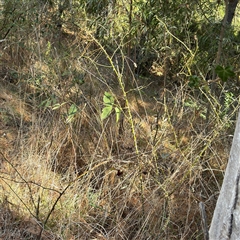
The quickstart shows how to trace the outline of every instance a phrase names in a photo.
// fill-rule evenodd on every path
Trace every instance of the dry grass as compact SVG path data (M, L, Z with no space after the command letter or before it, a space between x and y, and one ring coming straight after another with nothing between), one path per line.
M136 239L203 239L200 216L198 205L200 201L205 202L209 224L223 177L223 172L227 162L234 122L237 107L231 109L226 117L221 117L216 100L209 92L192 93L187 84L180 84L182 79L178 79L179 83L177 87L170 86L163 89L162 77L154 76L154 81L147 79L134 79L125 75L125 68L122 72L108 60L113 59L91 36L85 37L65 33L61 35L65 47L55 46L52 40L39 39L36 45L40 48L41 58L33 46L29 46L27 57L34 63L24 61L22 50L26 54L24 49L18 50L12 46L10 52L5 51L1 58L6 62L2 69L0 101L0 131L1 165L0 178L1 186L0 239L36 239L41 235L42 239L114 239L119 240ZM102 122L100 118L104 91L112 92L123 110L121 122L116 123L114 114ZM131 89L125 93L118 84L131 80ZM208 104L212 106L211 117L208 123L204 118ZM12 50L22 61L11 62ZM73 103L77 106L77 110L71 117L69 111ZM48 99L49 106L39 106ZM75 82L84 78L85 83Z

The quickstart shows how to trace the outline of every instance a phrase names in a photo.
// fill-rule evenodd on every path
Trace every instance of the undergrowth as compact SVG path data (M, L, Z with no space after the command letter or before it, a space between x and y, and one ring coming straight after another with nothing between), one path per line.
M1 205L0 238L9 239L53 239L203 239L200 214L198 205L200 201L205 204L209 225L223 178L223 173L227 163L239 102L239 97L231 86L217 78L217 93L212 92L209 86L211 82L203 81L205 68L196 64L198 45L191 49L164 26L173 40L189 51L184 57L185 63L180 70L171 58L159 59L152 64L151 74L145 76L134 73L135 63L129 64L129 56L125 51L129 43L115 41L117 48L113 50L105 47L90 30L83 29L77 33L64 27L53 32L44 28L44 35L40 25L24 39L10 43L6 41L2 42L1 55L2 63L1 67L0 118L0 154L1 164L0 177ZM112 97L111 103L119 112L111 111L101 120L102 109L107 106L103 99L106 92ZM192 75L192 67L198 72L199 76ZM20 36L20 30L13 36Z

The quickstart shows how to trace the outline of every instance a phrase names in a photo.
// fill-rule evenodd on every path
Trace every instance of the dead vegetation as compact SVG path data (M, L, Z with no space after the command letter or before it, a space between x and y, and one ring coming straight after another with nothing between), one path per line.
M237 107L229 111L229 115L222 117L219 110L213 110L210 121L206 122L205 118L207 106L216 107L215 99L209 92L193 93L180 77L177 83L164 86L164 66L155 67L156 72L162 71L163 75L136 79L133 74L129 76L119 62L110 62L115 56L103 51L101 44L86 32L75 35L63 31L61 36L62 45L52 39L41 38L27 46L18 49L18 43L10 45L4 41L1 46L0 115L0 157L1 161L0 178L1 186L0 239L120 239L203 239L201 220L198 205L201 200L206 205L208 220L210 222L220 187L231 143L231 139ZM120 122L116 122L114 113L102 122L100 118L103 102L104 91L112 92L116 103L122 110ZM130 88L126 91L118 84L130 81Z

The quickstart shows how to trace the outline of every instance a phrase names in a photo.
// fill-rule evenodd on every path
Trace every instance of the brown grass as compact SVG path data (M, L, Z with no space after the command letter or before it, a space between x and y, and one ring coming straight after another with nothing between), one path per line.
M181 84L182 78L177 86L170 85L163 89L162 76L154 76L154 81L150 78L131 79L131 90L122 93L117 81L119 77L114 71L114 67L109 61L101 46L89 34L83 38L65 33L61 36L65 46L54 46L54 41L46 51L47 40L39 39L38 43L44 56L40 58L33 45L27 52L23 49L5 51L2 60L8 60L2 68L0 103L0 135L1 163L0 178L1 186L0 239L37 239L41 233L42 239L143 239L203 239L200 215L198 205L201 200L206 206L209 224L213 212L227 160L231 142L229 135L233 130L234 125L227 117L222 119L219 112L212 111L211 120L207 124L203 117L208 104L215 104L213 96L208 92L197 98L186 84ZM105 90L113 93L116 100L123 110L121 122L116 123L114 114L102 122L100 116L103 105L102 98ZM69 108L74 103L77 107L77 112L69 119ZM121 81L130 81L123 70ZM24 60L25 52L28 59L34 56L32 64ZM48 106L39 106L47 99L52 100ZM84 84L76 83L84 72ZM12 62L13 54L19 57ZM11 70L15 68L17 79ZM231 113L234 119L236 107ZM129 104L129 112L127 108L126 100Z

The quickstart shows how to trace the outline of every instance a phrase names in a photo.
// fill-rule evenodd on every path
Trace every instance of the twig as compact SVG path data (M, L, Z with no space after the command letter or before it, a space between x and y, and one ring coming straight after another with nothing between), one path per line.
M201 215L202 221L202 228L204 235L204 240L209 240L209 235L207 223L207 218L205 208L205 206L203 202L200 202L199 205Z

